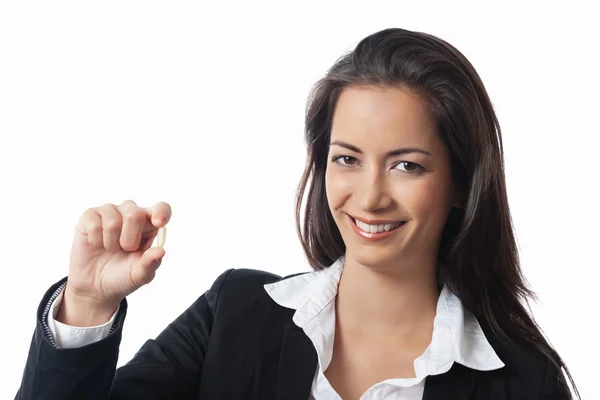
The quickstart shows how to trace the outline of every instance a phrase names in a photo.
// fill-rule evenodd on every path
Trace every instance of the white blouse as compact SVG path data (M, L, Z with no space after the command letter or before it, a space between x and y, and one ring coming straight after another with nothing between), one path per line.
M429 375L437 375L447 372L455 361L469 368L485 371L497 369L505 366L487 340L478 322L472 313L463 308L461 301L444 286L439 296L431 344L414 362L415 378L388 379L372 386L361 396L360 400L421 400L423 396L425 378ZM326 378L324 372L331 362L335 335L335 299L344 264L343 256L331 266L323 270L297 276L264 286L273 300L282 306L296 310L293 319L294 323L303 329L314 345L318 356L318 367L313 381L310 400L341 400Z
M416 378L389 379L371 386L359 400L422 400L425 378L429 375L441 374L449 370L455 361L469 368L485 371L497 369L504 366L485 337L478 322L468 310L464 309L459 299L444 286L438 300L432 340L425 352L414 361ZM274 301L284 307L296 310L293 317L293 322L304 330L316 349L318 361L309 400L342 400L326 379L324 372L331 361L335 334L335 299L344 261L343 256L329 268L300 275L265 286L265 290ZM62 292L56 299L48 316L49 327L59 348L76 348L98 341L108 336L118 310L106 324L92 327L71 327L55 320L62 297Z

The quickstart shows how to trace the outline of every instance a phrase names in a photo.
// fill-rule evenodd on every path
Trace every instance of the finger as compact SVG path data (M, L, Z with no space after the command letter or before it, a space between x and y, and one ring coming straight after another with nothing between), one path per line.
M134 201L129 200L124 202L119 206L117 207L122 216L123 224L119 241L120 247L127 251L136 251L140 248L140 244L144 228L147 222L146 214L144 210L136 205Z
M142 240L143 244L138 250L143 252L152 247L152 245L156 237L156 235L151 235L147 237L146 236L142 236Z
M154 228L162 227L167 224L170 220L172 215L172 211L171 206L167 203L162 201L155 204L154 206L145 208L144 210L146 213L148 218L151 222Z
M89 245L95 248L103 248L102 219L96 208L88 208L82 215L77 226L77 230L84 235L87 236L87 241Z
M121 251L120 240L123 222L121 214L114 204L106 204L98 208L98 212L102 219L102 231L104 247L107 251L114 252Z
M145 251L140 259L132 266L131 275L133 283L138 287L139 287L150 282L154 279L156 272L160 265L165 254L165 249L154 247Z

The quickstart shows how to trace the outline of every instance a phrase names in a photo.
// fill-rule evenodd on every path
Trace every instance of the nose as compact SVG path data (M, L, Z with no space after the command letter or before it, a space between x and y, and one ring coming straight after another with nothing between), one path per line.
M390 194L387 180L385 176L385 173L377 168L370 168L369 170L365 169L362 175L358 180L358 184L355 191L355 197L357 200L358 206L362 208L363 211L371 212L389 207L392 203L392 198Z

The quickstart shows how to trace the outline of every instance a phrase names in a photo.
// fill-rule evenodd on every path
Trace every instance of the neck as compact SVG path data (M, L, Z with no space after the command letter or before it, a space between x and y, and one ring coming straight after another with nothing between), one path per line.
M417 263L399 262L391 268L376 268L359 264L353 259L346 257L336 300L336 311L341 328L347 330L368 335L377 335L388 336L391 332L396 338L427 335L431 338L439 293L437 285L436 268L436 260Z

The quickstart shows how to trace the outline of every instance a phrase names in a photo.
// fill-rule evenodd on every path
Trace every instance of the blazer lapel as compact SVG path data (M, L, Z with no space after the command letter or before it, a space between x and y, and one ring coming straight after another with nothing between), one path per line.
M278 375L276 387L276 399L281 400L306 400L309 396L313 380L318 364L317 355L313 345L302 329L292 323L288 323L284 330L279 363Z
M455 362L451 369L446 373L439 375L428 376L425 381L423 400L468 400L475 399L475 390L479 379L479 373L463 366Z
M308 399L318 364L317 354L312 343L301 328L292 323L287 323L284 329L281 348L276 387L276 400L304 400ZM455 362L449 371L441 375L427 376L422 400L471 400L476 399L476 391L482 374Z

